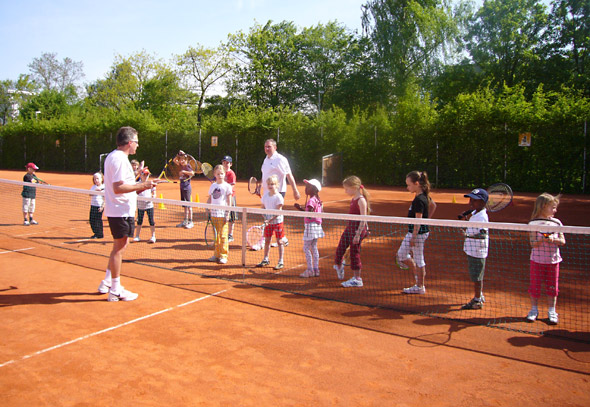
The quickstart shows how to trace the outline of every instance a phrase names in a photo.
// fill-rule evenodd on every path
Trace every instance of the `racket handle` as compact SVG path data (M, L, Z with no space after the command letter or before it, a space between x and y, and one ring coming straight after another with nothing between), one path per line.
M472 210L468 210L458 215L458 219L461 220L465 218L466 216L472 212Z

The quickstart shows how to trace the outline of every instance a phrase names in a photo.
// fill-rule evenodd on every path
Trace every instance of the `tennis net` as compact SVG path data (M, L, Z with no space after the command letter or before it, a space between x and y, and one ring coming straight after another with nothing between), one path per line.
M213 228L208 222L207 210L228 208L176 200L139 198L146 201L153 201L156 229L156 244L148 243L151 236L148 218L144 217L140 241L131 243L125 253L125 261L210 277L214 277L298 294L374 307L380 307L537 334L541 333L581 340L590 330L589 304L590 300L590 272L588 267L590 248L590 228L499 223L473 224L468 225L488 228L489 244L483 286L485 302L481 309L467 310L461 308L474 296L474 285L469 276L467 257L463 250L467 223L463 221L367 216L326 213L313 215L321 218L325 236L317 240L319 256L319 276L307 278L299 277L308 269L303 248L304 212L272 211L255 208L233 208L238 214L233 233L234 241L229 244L229 258L227 264L218 264L208 261L213 254L213 248L205 238L206 228ZM40 225L23 227L21 193L24 182L0 180L0 190L4 203L0 215L1 233L5 236L106 257L96 268L105 267L112 245L108 224L104 218L104 239L90 239L89 215L91 196L99 192L38 184L35 215ZM544 286L541 290L538 321L527 323L525 318L531 306L529 294L530 253L529 235L538 231L564 233L566 244L560 248L563 260L560 265L558 305L559 325L550 325L547 319L547 304ZM430 232L424 248L426 267L426 294L405 294L402 288L414 285L415 281L411 272L396 265L396 254L408 230L408 224L424 224L429 226ZM344 280L339 280L333 267L336 249L348 222L366 220L370 232L361 244L362 275L363 287L343 288L341 283L353 276L349 260L344 269ZM263 259L263 250L252 250L246 243L247 230L262 224L264 215L279 214L284 215L284 229L289 242L284 251L283 268L274 270L279 260L279 247L270 247L269 266L256 267ZM189 229L176 227L184 218L184 206L192 206L194 227Z

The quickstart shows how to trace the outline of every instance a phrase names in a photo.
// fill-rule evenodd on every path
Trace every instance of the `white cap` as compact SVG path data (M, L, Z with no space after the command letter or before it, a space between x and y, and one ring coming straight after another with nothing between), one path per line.
M303 179L304 183L307 183L315 187L319 191L317 192L321 191L322 187L320 182L316 179L313 179L309 180Z

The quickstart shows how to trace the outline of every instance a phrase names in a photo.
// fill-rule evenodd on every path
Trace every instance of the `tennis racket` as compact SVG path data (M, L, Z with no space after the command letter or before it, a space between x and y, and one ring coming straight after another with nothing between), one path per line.
M531 225L546 226L562 226L558 221L551 219L541 218L537 218L532 220L527 224ZM558 232L545 231L541 228L537 232L541 234L544 238L548 238L552 235L554 235L558 233ZM535 233L536 232L531 232L531 233Z
M510 186L504 183L496 183L487 188L488 196L488 201L485 208L491 212L497 212L505 208L511 204L513 199L513 192Z
M182 177L186 177L180 172L187 169L181 163L181 158L184 157L186 158L186 164L192 171L196 173L197 167L197 162L192 156L181 151L173 158L168 161L160 174L157 178L159 181L157 182L165 182L178 183Z
M260 198L261 194L260 191L262 182L257 180L254 176L249 179L248 185L248 189L251 194L258 195Z
M40 183L43 184L50 185L49 183L43 180L37 176L36 175L32 175L34 176L32 177Z
M265 243L264 232L264 224L261 225L253 226L248 229L246 238L248 246L251 250L257 251L262 249Z
M200 163L202 162L197 162L197 169L196 173L201 174L202 174L211 182L215 181L215 178L213 169L212 165L206 162Z
M204 238L206 246L211 247L213 247L215 243L217 235L215 228L212 223L210 214L209 214L207 222L204 233Z

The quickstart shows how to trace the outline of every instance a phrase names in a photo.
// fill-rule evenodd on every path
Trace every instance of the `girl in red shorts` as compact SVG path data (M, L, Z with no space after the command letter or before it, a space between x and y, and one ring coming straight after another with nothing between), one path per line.
M543 233L536 231L530 233L530 242L532 249L530 259L530 286L528 291L531 297L531 309L526 318L527 322L532 322L536 320L538 316L538 300L541 295L541 285L545 285L545 291L548 297L548 319L550 324L558 324L558 315L556 312L556 302L558 294L559 264L562 260L560 255L559 246L565 245L565 239L563 233ZM559 202L559 196L553 196L544 192L536 200L531 219L536 220L544 219L552 222L558 225L563 225L555 216Z

